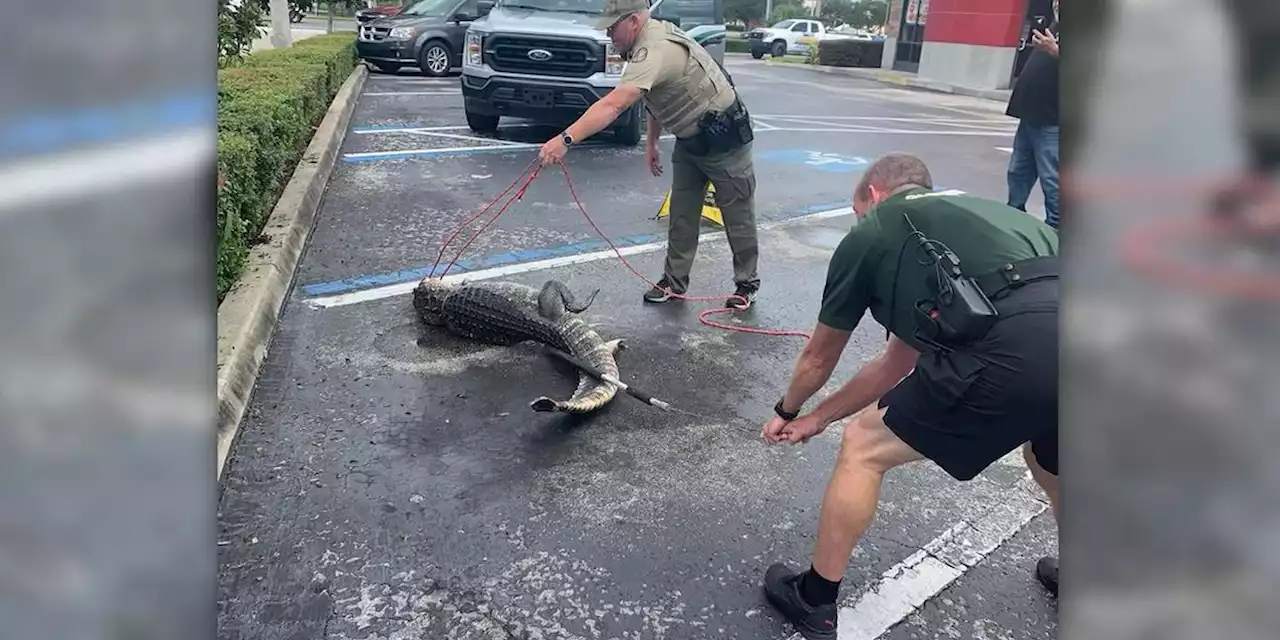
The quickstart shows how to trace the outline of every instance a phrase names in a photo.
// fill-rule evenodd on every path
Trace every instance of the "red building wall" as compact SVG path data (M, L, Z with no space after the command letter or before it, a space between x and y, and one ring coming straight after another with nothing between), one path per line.
M1017 46L1020 38L1022 25L1025 15L1027 0L929 0L926 16L927 24L924 35L924 42L935 42L1006 47Z

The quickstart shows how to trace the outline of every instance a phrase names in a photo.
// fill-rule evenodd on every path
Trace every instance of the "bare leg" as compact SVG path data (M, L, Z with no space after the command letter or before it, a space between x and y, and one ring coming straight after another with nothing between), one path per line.
M842 578L853 549L872 521L878 504L879 493L884 473L892 468L924 458L894 435L883 422L884 410L870 409L861 413L846 427L838 460L823 499L813 560L814 569L823 577L834 582Z
M890 469L924 457L895 436L883 422L883 409L868 409L856 416L846 427L839 456L823 500L811 572L807 570L797 572L780 562L770 566L764 578L766 597L807 639L836 640L837 600L839 586L853 549L872 521L877 507L880 488L884 473Z
M1035 458L1030 443L1026 443L1022 448L1025 461L1035 481L1045 492L1050 502L1055 520L1060 526L1059 489L1059 480L1057 476L1042 468Z
M1046 494L1050 502L1055 521L1061 526L1060 515L1059 481L1057 476L1044 469L1035 458L1031 443L1023 445L1023 453L1025 461L1035 480ZM1056 595L1058 591L1058 561L1056 556L1048 556L1040 559L1036 567L1036 577L1049 591Z

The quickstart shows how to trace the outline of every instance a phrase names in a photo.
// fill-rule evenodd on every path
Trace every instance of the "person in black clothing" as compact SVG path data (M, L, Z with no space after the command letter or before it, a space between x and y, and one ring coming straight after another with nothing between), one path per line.
M1034 48L1019 75L1005 113L1019 120L1008 170L1008 205L1024 211L1033 186L1039 180L1045 201L1046 223L1057 229L1059 221L1059 91L1058 0L1053 1L1054 17L1048 26L1032 24L1031 42Z
M1242 102L1241 125L1247 149L1247 172L1238 179L1219 186L1214 195L1213 214L1237 225L1245 232L1263 236L1280 235L1280 158L1280 52L1275 48L1276 38L1280 36L1280 4L1274 1L1244 0L1229 0L1227 4L1228 14L1236 30L1235 39L1240 61L1238 72L1244 94Z

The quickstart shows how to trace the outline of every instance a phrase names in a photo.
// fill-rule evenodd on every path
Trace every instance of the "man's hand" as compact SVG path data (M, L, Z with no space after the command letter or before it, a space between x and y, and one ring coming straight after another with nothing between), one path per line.
M789 423L786 419L779 416L775 416L767 423L762 430L761 437L767 444L775 444L781 440L781 435L784 429Z
M1032 42L1034 47L1048 53L1056 58L1059 56L1059 44L1057 39L1052 33L1047 30L1034 30L1032 36Z
M550 164L557 164L561 162L566 154L568 149L564 143L560 133L557 136L545 143L540 149L539 156L542 166Z
M789 422L782 418L776 417L767 424L764 429L766 442L773 444L780 442L788 442L792 444L801 443L807 443L810 438L823 432L828 425L818 418L813 412Z
M649 143L646 148L646 160L652 174L656 177L660 177L663 172L663 168L661 155L658 147L656 143Z

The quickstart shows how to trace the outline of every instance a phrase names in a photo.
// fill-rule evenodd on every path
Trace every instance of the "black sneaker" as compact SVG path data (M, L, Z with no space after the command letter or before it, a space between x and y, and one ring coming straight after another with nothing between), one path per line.
M672 292L677 293L683 293L674 290L669 280L665 276L657 282L657 286L652 288L644 294L644 301L652 303L662 303L667 301L673 299Z
M764 578L764 589L767 599L796 629L801 635L809 640L835 640L837 636L837 607L834 603L815 607L808 604L801 596L800 583L803 573L794 571L781 562L769 567Z
M1056 597L1058 594L1058 561L1056 557L1043 557L1038 562L1036 568L1036 576L1043 586L1048 590Z
M725 304L725 308L737 309L741 310L749 308L753 304L758 292L758 287L749 285L738 284L736 288L734 297L728 299Z

